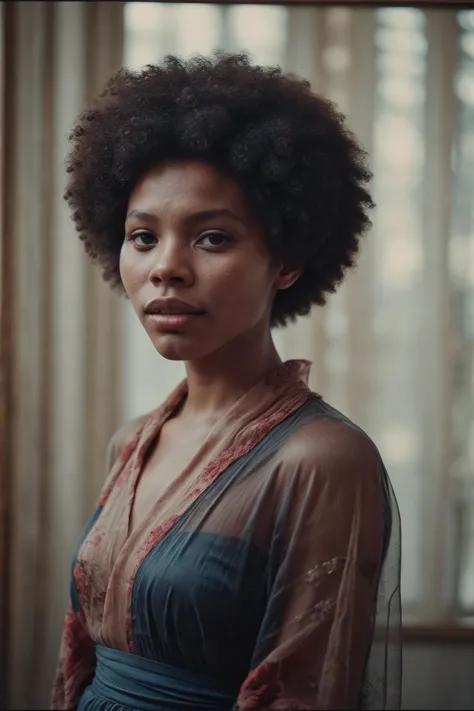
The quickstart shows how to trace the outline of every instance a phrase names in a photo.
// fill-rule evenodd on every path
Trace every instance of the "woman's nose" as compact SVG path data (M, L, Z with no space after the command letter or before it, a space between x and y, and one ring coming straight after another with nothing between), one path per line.
M163 239L154 252L154 262L150 272L150 281L155 284L160 282L177 281L185 283L191 283L193 278L191 265L183 245L169 243L165 243Z

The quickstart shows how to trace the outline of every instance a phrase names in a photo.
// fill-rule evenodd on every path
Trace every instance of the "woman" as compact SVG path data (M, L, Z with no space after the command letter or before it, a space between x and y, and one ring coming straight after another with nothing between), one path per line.
M82 114L72 132L66 197L87 252L102 265L105 279L126 293L157 351L166 358L185 361L187 376L156 411L124 426L111 440L107 477L98 506L79 543L72 567L71 604L66 618L52 707L86 711L252 709L399 708L399 553L397 509L380 455L368 436L308 388L308 361L280 361L269 331L324 303L353 262L373 204L364 186L370 177L364 154L332 104L310 93L309 84L275 70L252 66L245 55L219 55L182 62L173 56L140 72L118 71L92 109Z

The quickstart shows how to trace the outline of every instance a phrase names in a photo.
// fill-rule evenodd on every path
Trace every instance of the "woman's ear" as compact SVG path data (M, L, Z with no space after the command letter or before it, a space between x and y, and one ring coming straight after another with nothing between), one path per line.
M277 291L281 290L285 290L291 287L297 280L301 275L304 269L297 269L293 267L289 267L281 265L279 274L276 279L275 286Z

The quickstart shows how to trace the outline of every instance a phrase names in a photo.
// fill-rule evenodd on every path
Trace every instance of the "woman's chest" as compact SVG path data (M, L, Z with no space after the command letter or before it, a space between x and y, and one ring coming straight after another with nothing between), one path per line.
M183 484L181 480L183 473L192 468L192 464L208 434L207 430L184 431L180 428L165 425L160 434L159 439L147 458L136 482L133 494L130 515L130 533L136 530L151 514L158 500L173 496L174 489ZM192 479L192 472L188 471L189 478Z
M210 666L216 675L226 677L241 676L247 668L266 604L267 580L267 554L249 542L217 534L183 530L170 536L157 546L143 562L135 580L132 602L132 616L138 653L175 665L202 671L201 665Z

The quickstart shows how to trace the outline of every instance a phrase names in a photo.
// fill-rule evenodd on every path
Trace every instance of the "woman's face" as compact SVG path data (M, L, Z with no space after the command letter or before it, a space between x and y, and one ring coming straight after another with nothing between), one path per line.
M174 360L193 360L208 356L231 344L248 343L248 338L259 338L268 334L272 301L277 290L291 285L291 274L282 275L280 267L272 262L261 232L238 185L208 164L195 161L162 163L143 175L130 196L125 227L125 237L120 256L120 272L126 292L139 318L158 352L166 358ZM198 309L199 314L173 315L165 312L187 312ZM161 300L176 299L186 302L187 306Z

